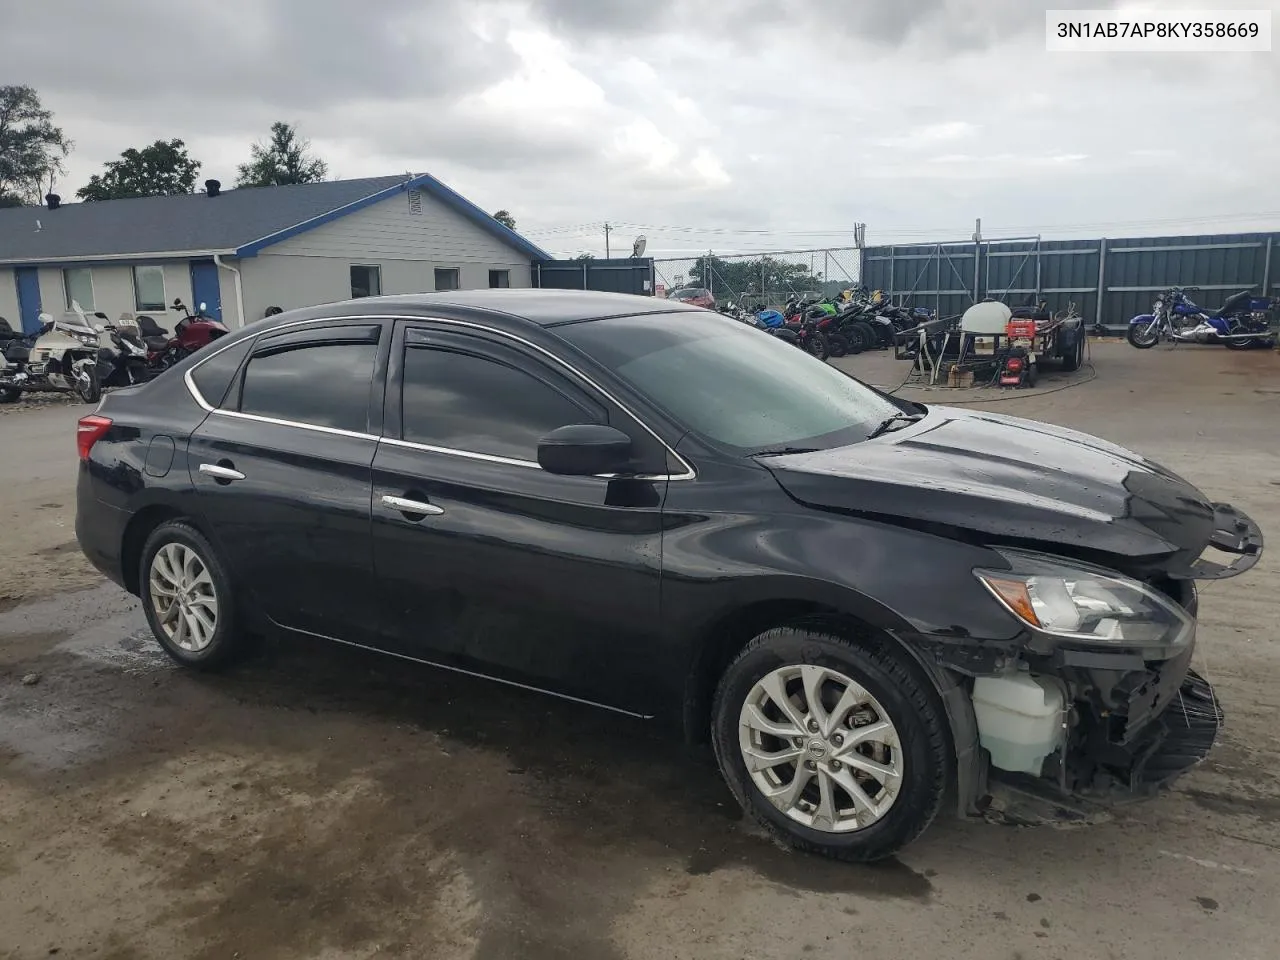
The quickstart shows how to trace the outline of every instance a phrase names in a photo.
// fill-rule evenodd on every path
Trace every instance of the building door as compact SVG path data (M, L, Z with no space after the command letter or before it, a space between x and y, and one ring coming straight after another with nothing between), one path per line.
M24 333L33 333L39 330L40 323L38 318L42 308L39 285L38 268L22 267L15 270L15 277L22 329Z
M192 309L198 309L202 302L205 306L205 312L217 320L222 321L220 290L220 282L217 265L211 260L192 260L190 266L193 300Z

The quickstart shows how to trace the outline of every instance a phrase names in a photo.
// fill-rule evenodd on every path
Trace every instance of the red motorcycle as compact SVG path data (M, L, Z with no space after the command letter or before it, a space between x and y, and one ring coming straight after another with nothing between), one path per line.
M158 369L166 369L215 340L227 334L229 330L224 324L208 315L204 303L200 304L196 312L192 313L179 298L174 300L171 309L182 312L183 316L176 324L172 336L151 317L141 315L136 318L141 335L148 350L147 365Z

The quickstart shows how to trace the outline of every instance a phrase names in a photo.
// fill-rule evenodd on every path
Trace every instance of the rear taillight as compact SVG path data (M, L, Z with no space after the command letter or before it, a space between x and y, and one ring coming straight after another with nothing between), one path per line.
M87 460L95 443L105 435L112 425L112 421L108 418L97 415L90 415L82 418L78 421L76 438L78 454L81 461Z

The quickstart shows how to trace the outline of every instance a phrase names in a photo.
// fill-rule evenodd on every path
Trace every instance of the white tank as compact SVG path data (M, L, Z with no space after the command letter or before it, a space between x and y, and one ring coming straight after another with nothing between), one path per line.
M1044 759L1065 744L1065 699L1063 689L1057 681L1022 674L999 677L981 677L976 679L972 696L978 727L980 745L990 753L993 766L1004 771L1041 775Z
M1006 304L996 301L983 301L968 308L962 316L960 327L962 332L981 335L1003 335L1013 312Z

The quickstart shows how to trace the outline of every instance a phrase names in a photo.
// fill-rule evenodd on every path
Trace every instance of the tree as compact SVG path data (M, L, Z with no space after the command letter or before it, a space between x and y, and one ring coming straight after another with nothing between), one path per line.
M251 145L251 162L239 165L237 187L271 186L310 183L324 180L328 173L327 164L320 158L309 155L311 141L299 137L294 125L278 121L272 124L270 138L266 143L258 142Z
M764 255L757 258L726 260L713 255L699 257L689 268L687 282L689 286L710 287L718 297L742 300L753 298L768 302L780 302L793 293L825 292L824 279L821 272L813 272L807 264L791 262Z
M77 191L77 197L86 201L94 201L151 196L166 196L193 193L201 163L188 155L183 139L173 139L168 141L158 140L143 149L130 148L122 152L119 159L108 162L104 173L91 176L88 184Z
M52 121L52 113L43 107L35 89L28 86L0 86L0 206L14 206L24 202L39 203L45 180L64 172L63 161L74 145Z
M516 230L516 222L513 216L507 210L503 209L493 214L493 219L505 226L512 231Z
M579 260L591 260L595 259L595 255L590 252L581 252L572 259Z

